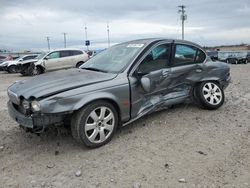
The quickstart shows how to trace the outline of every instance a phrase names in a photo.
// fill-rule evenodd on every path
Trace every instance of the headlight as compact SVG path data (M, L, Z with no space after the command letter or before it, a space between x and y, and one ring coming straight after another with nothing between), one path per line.
M30 104L29 101L25 100L23 100L22 103L23 108L26 110L30 108Z
M40 104L38 101L32 101L31 103L31 107L33 112L37 112L40 111L40 107L41 109Z

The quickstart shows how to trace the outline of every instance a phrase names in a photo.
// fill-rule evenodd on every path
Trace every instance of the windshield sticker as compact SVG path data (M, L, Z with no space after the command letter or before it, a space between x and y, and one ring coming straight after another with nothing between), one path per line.
M144 46L144 44L130 44L126 47L131 48L140 48Z

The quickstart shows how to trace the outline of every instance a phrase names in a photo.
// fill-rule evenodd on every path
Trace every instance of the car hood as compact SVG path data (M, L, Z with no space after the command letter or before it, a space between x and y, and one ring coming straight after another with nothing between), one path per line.
M34 63L38 61L38 59L30 59L32 60L28 60L20 62L17 64L22 64L23 65L29 63Z
M116 74L109 73L105 73L93 71L80 69L71 69L67 70L64 70L52 72L37 76L31 79L17 82L10 86L8 91L15 94L18 98L23 97L29 99L30 97L41 98L47 97L56 94L73 89L74 89L88 85L106 81L115 78Z
M0 64L2 66L7 66L9 64L16 64L18 62L14 60L9 60L11 61L5 61Z

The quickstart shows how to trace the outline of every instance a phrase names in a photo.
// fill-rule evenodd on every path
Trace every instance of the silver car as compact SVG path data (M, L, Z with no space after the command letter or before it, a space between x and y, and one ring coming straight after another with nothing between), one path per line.
M69 124L74 138L81 143L89 147L98 147L103 145L110 141L118 126L124 126L140 118L161 108L164 108L175 104L192 101L201 107L211 110L219 108L224 102L224 89L228 86L230 79L230 68L226 63L220 62L213 62L199 45L190 42L179 40L157 39L143 39L122 43L108 49L95 56L84 64L78 69L63 70L51 73L47 73L25 81L19 81L8 88L9 101L8 106L10 116L22 127L33 132L39 133L44 131L48 127L54 125Z

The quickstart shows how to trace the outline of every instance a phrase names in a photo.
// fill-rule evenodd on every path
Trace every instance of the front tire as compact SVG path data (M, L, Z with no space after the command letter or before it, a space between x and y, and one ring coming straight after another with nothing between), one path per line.
M17 73L17 69L16 65L10 65L12 66L8 67L8 73Z
M39 66L35 66L33 69L32 75L38 75L43 73L45 71Z
M80 143L88 147L93 148L99 147L109 142L112 138L117 128L118 124L118 113L113 105L105 101L98 101L91 103L86 106L74 114L71 121L71 126L72 136Z
M200 102L204 108L211 110L217 109L223 105L224 101L225 98L223 89L221 87L218 83L210 81L205 81L207 82L203 82L197 86L197 97L198 97Z

